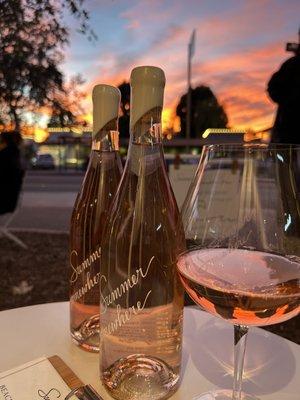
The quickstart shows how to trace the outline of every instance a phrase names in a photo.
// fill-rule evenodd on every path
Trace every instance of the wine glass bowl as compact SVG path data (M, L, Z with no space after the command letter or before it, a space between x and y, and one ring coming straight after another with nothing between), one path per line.
M282 322L298 314L299 310L299 283L296 278L300 273L300 263L279 255L246 249L209 248L189 251L181 256L178 261L178 270L184 287L192 299L208 312L227 320L231 323L250 326L262 326Z
M262 326L282 322L298 314L300 309L300 228L299 181L300 147L289 145L213 145L204 147L195 177L191 185L182 209L182 215L186 238L187 251L178 258L177 267L182 283L190 297L205 310L234 324L235 328L235 368L233 393L229 395L222 392L203 395L200 399L231 399L238 400L242 398L241 387L243 363L248 326Z

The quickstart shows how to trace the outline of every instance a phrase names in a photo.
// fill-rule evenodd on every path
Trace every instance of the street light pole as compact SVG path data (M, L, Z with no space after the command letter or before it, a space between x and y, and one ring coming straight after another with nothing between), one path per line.
M191 35L190 40L188 46L188 53L187 74L187 84L188 88L187 97L187 103L186 132L186 138L190 140L191 134L191 105L192 107L191 100L191 63L195 50L195 40L196 30L194 29Z

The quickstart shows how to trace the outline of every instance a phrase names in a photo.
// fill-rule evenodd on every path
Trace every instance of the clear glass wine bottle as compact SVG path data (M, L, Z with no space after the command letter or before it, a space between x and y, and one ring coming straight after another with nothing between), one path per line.
M166 170L161 139L161 117L165 79L163 70L153 67L138 67L133 70L131 76L131 139L127 162L124 171L103 236L100 285L100 371L102 382L113 397L117 399L137 399L144 400L168 398L178 387L181 359L182 326L183 308L183 290L176 273L176 261L178 254L184 250L185 243L183 229L180 216Z
M70 235L70 327L72 339L75 343L86 350L93 351L99 351L99 284L100 272L101 240L104 226L111 204L122 174L122 165L118 149L118 133L117 129L120 94L119 89L106 85L97 85L93 91L93 112L94 116L92 149L85 177L80 191L77 197L71 218Z

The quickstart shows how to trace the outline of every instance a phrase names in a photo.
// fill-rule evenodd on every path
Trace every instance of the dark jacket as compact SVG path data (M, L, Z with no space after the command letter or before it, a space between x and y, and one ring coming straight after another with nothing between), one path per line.
M18 147L14 145L10 145L0 150L0 214L3 214L14 211L16 207L19 195L21 190L24 172L21 166L20 156L20 152Z
M296 55L283 63L281 67L271 78L268 84L268 92L272 100L278 104L278 109L273 129L272 142L279 143L300 143L300 55Z

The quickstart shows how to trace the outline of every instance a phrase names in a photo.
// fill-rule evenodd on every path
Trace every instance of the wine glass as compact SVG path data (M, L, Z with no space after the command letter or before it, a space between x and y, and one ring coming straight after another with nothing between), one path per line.
M299 182L300 146L292 145L255 145L212 145L204 147L196 174L188 192L182 211L182 215L187 245L187 251L179 256L177 266L181 280L188 294L203 309L234 324L234 383L232 392L219 390L197 397L197 400L255 399L249 395L242 394L241 390L246 339L249 326L263 326L282 322L296 316L300 309L300 209L299 198L300 186Z

